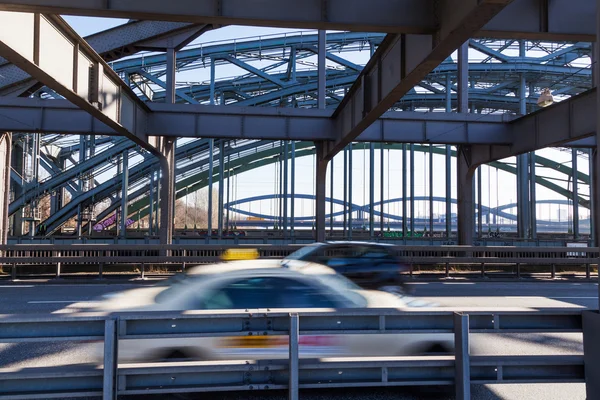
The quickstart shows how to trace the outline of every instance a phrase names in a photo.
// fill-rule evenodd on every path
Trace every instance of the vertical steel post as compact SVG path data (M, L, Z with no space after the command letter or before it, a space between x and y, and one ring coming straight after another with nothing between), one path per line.
M334 231L334 220L333 216L334 212L334 201L333 203L334 195L334 162L333 158L330 162L330 235L332 238Z
M176 52L174 48L168 48L166 54L166 83L165 102L168 104L174 104L175 102L176 71Z
M8 240L9 228L9 200L11 168L12 138L12 133L5 132L0 134L0 245L6 245ZM11 272L13 281L16 277L16 269L14 263ZM1 251L0 256L5 256Z
M592 157L589 162L593 164L593 172L591 182L590 198L592 206L592 213L591 220L595 220L593 236L594 240L592 245L597 246L600 244L600 224L597 219L600 215L600 186L598 181L598 177L600 173L600 158L598 154L598 150L600 145L600 129L596 129L596 144L592 150ZM597 87L600 79L600 63L598 57L600 53L599 49L600 45L600 41L597 40L593 45L595 58L593 68L594 72L593 76ZM600 90L596 89L597 100L596 111L596 126L600 126ZM596 31L596 37L600 37L600 0L597 0ZM599 269L598 278L600 283L600 267ZM598 285L599 293L600 295L600 285Z
M291 147L291 189L290 220L291 234L292 238L294 237L295 221L295 186L296 180L295 182L296 174L296 153L295 155L296 147L296 142L292 140Z
M121 237L126 238L127 223L128 215L128 200L129 178L128 156L129 154L128 150L124 150L122 154L122 182L121 205Z
M284 143L283 168L283 225L283 233L285 239L287 237L288 221L288 171L289 141L285 140Z
M319 30L318 33L318 109L326 109L326 30Z
M155 197L154 188L155 172L152 167L149 178L149 203L148 226L148 233L151 237L154 233L154 207L155 203L154 201Z
M454 313L454 320L455 346L455 374L456 400L471 400L470 391L470 365L469 342L469 314Z
M348 174L348 147L345 147L343 153L344 160L343 161L343 220L343 239L347 238L348 203L347 200L348 192L347 194Z
M162 172L160 186L160 226L159 235L161 244L172 244L173 231L175 188L175 142L174 138L170 138L162 137L162 155L159 159Z
M414 144L410 144L410 232L411 236L414 235L415 227L415 184L414 186L415 178L415 157Z
M576 148L572 148L572 182L573 188L572 192L573 212L573 236L574 240L579 240L579 206L578 199L579 201L578 190L578 154Z
M407 173L407 146L403 142L402 147L402 237L405 239L407 235L407 188L408 190L407 178L408 174Z
M289 320L289 373L289 400L299 400L299 317L297 313L291 313Z
M446 97L445 96L446 103L446 112L452 112L452 85L451 78L450 74L446 74L446 82L445 87L446 93L445 91Z
M469 44L470 43L466 42L458 48L458 86L458 112L465 113L469 110L468 106L469 100L468 96L469 84L469 63L468 56Z
M213 215L213 186L214 164L214 139L209 139L209 160L208 183L208 217L207 226L208 236L207 241L212 237L212 233L213 225L212 227Z
M218 214L217 218L218 222L218 239L221 240L223 236L223 215L224 193L224 140L219 140L219 175L218 179L219 183L218 202Z
M348 221L348 238L351 239L353 231L353 192L352 194L353 188L353 145L351 142L349 145L348 161L349 165L348 172L348 202L349 206Z
M326 181L328 160L324 159L324 143L320 142L315 142L316 158L316 169L315 184L316 202L315 206L316 212L316 236L315 238L317 242L325 242L326 238L326 223L325 219L326 209Z
M103 385L103 400L117 400L117 377L118 355L118 348L117 319L111 319L113 318L105 320L104 345L104 352Z
M593 183L595 178L594 176L595 170L595 166L594 162L595 160L594 156L595 152L594 149L588 149L589 168L590 202L591 207L589 220L590 236L592 247L594 245L596 238L596 234L595 229L596 223L594 220L595 213L593 211L596 199L595 200L596 193L594 189ZM595 46L592 47L596 48Z
M446 150L445 159L446 165L445 169L446 181L446 235L449 240L452 233L452 188L451 186L452 182L451 178L452 176L451 171L452 150L450 145L446 145Z
M533 152L529 153L529 159L530 165L529 170L530 174L529 178L530 184L530 221L531 238L536 240L537 236L537 209L536 205L537 201L536 188L536 155L534 150Z
M216 70L215 59L211 57L210 72L210 105L214 105L215 103L215 76Z
M482 217L483 219L482 213L483 209L482 204L482 167L477 168L477 209L478 209L477 213L478 219L477 218L478 234L480 238L482 235Z
M278 212L277 225L279 230L283 229L282 228L283 222L283 200L282 196L283 190L283 159L282 155L283 151L283 147L281 141L280 142L279 167L279 186L278 190L279 192L277 197L278 201Z
M230 158L230 154L228 154L227 159L227 188L226 203L228 206L226 212L224 209L224 213L226 213L225 224L226 231L230 231L230 214L229 210L230 206L230 202L231 182L231 177Z
M369 147L369 235L370 239L374 239L374 213L375 181L374 177L375 163L374 157L375 153L375 146L373 142L370 142Z
M385 184L384 180L385 176L384 169L384 145L383 141L380 145L380 230L382 237L384 230L384 203L385 199L384 192L384 184Z
M434 215L433 186L433 181L434 177L433 172L433 146L431 143L429 146L429 224L430 226L429 231L433 238L434 226Z

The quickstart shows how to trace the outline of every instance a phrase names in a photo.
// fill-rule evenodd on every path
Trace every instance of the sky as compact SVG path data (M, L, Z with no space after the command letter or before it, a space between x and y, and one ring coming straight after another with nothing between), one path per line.
M516 175L484 166L482 170L482 203L491 207L516 202ZM273 193L275 185L276 167L271 165L243 174L235 180L237 199ZM198 46L220 41L271 35L279 35L300 32L296 29L229 26L207 32L191 44ZM384 195L385 199L402 197L402 160L400 152L385 150L384 155ZM365 205L369 201L368 151L354 151L353 168L353 202ZM109 19L65 16L65 18L80 35L84 36L128 22L122 19ZM296 193L314 194L314 157L302 157L297 160ZM428 155L417 152L415 156L416 172L414 182L416 196L429 196L429 172L426 160ZM443 155L434 155L433 174L434 196L445 196L445 163ZM340 153L333 161L334 179L334 198L343 199L343 157ZM571 153L552 149L538 150L537 154L569 166L571 165ZM209 78L209 68L178 74L177 81L191 81L206 82ZM241 208L255 212L272 212L276 205L272 200L245 204ZM380 150L375 151L375 201L380 200ZM314 202L298 200L296 204L297 215L314 215ZM242 70L234 66L217 67L217 79L241 74ZM557 207L538 206L538 219L557 218ZM345 53L344 57L363 65L369 59L369 49L352 54ZM537 184L537 199L561 199L559 195ZM550 169L538 167L537 174L555 179L567 177ZM456 162L452 160L452 197L456 199ZM428 214L429 204L422 203L416 205L416 214L423 216ZM586 159L579 159L579 170L587 174L590 167ZM401 204L392 204L385 211L400 215ZM445 213L445 206L440 203L434 203L434 213ZM580 182L579 195L589 195L589 187ZM482 59L482 54L470 49L470 60ZM581 209L582 218L587 217L589 210ZM514 165L515 159L505 160ZM567 182L556 182L565 187ZM581 60L581 66L585 66L586 60ZM206 194L205 190L199 193L202 197ZM456 212L455 205L452 212ZM334 210L341 209L336 206Z

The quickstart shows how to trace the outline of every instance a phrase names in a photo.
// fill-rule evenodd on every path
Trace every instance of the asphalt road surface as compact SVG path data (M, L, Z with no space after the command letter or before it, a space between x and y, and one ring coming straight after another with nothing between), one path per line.
M598 308L598 283L570 282L474 282L451 281L447 282L419 282L411 283L412 296L435 303L441 307L484 307L489 308L506 307L567 308ZM49 314L62 308L73 302L90 301L103 294L137 287L148 282L131 282L119 284L75 284L65 281L58 284L33 283L9 284L0 284L0 314ZM84 344L58 343L0 344L0 368L14 368L88 363L92 361ZM582 334L547 334L541 335L519 334L486 335L486 354L582 354ZM536 385L472 385L472 399L585 399L585 386L581 384L566 384ZM352 399L360 400L417 399L423 398L450 399L451 395L439 393L425 397L417 389L393 388L394 389L304 392L300 398L309 400ZM251 397L248 393L232 393L201 395L192 398L221 400L256 399L276 400L287 398L284 393L268 393L260 392ZM154 397L147 396L143 398L173 398L177 397Z

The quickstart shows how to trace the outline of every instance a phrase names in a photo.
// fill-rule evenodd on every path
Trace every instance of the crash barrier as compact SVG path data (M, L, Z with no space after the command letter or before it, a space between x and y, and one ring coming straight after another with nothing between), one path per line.
M597 342L600 325L600 315L596 312L573 309L499 309L494 311L438 309L413 310L375 309L327 310L232 311L220 314L203 311L124 313L107 316L72 316L66 315L0 318L0 343L17 343L72 341L103 341L104 351L103 366L85 368L80 366L0 369L0 400L100 396L105 400L115 400L119 395L231 391L289 390L289 399L298 399L298 389L362 387L455 385L457 399L470 399L470 384L587 382L588 398L600 398L600 392L593 381L600 365L600 347ZM213 337L237 339L258 337L265 341L285 337L288 357L282 360L238 361L186 361L162 363L117 364L119 342L130 340ZM303 338L341 335L393 335L417 334L423 337L427 334L444 334L455 343L453 354L371 358L299 359L299 349L305 342ZM470 342L474 334L509 333L540 334L583 331L585 355L470 355Z
M272 259L282 259L303 246L297 245L276 246L272 245L255 246L201 245L100 245L95 244L71 245L10 245L0 246L0 266L6 271L11 270L12 279L17 279L19 266L54 266L56 276L61 276L61 266L70 265L72 269L78 266L96 266L101 278L105 267L116 266L140 269L143 278L147 265L162 266L168 269L185 269L188 265L220 262L227 251L231 249L254 251L259 258ZM597 247L522 247L438 246L396 246L392 249L403 263L414 266L440 267L439 273L443 273L447 277L451 277L451 267L460 266L478 267L482 277L490 267L512 267L517 278L521 277L522 266L548 267L548 272L553 279L556 275L557 268L565 267L585 269L586 277L590 278L592 265L598 265L599 251ZM334 252L327 256L340 255ZM351 248L344 252L352 252Z

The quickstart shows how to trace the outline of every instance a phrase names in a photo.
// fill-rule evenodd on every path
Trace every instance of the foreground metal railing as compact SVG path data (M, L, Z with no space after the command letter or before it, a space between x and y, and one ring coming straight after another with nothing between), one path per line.
M248 246L210 245L89 245L12 245L0 246L0 266L6 270L10 269L14 280L17 276L17 268L21 266L54 266L57 276L61 276L62 266L95 266L102 277L105 267L116 266L134 268L140 268L142 275L148 265L185 269L188 265L218 262L225 251L232 248L239 249L249 248L257 249L260 258L283 258L300 248L299 245L276 246L272 245ZM590 278L592 265L598 265L599 249L596 247L532 247L428 246L396 246L394 250L399 258L406 263L414 266L438 267L438 272L450 276L452 267L463 266L479 268L482 276L491 267L503 268L512 267L517 278L521 277L521 270L523 266L545 267L553 279L557 268L564 267L585 269L586 277Z
M600 392L591 393L595 377L589 373L598 369L600 352L595 344L600 326L598 313L576 309L536 310L528 309L470 310L432 309L408 310L380 309L357 309L353 310L285 310L273 312L262 310L233 311L214 314L207 312L159 313L125 313L107 316L47 316L20 318L14 317L0 318L0 343L19 343L69 341L104 341L104 367L84 367L80 366L0 369L0 396L2 400L95 396L102 395L104 400L115 400L118 395L288 389L290 399L298 399L298 389L318 388L455 385L457 399L470 399L470 384L585 382L587 377L588 398L596 398ZM283 360L239 361L219 361L160 363L117 364L119 342L131 340L209 337L245 337L253 335L265 337L288 335L289 357ZM299 359L299 338L303 335L342 335L364 335L446 334L454 338L454 355L443 355L309 360ZM500 333L520 333L579 332L584 331L585 360L583 355L471 355L469 349L473 334Z

